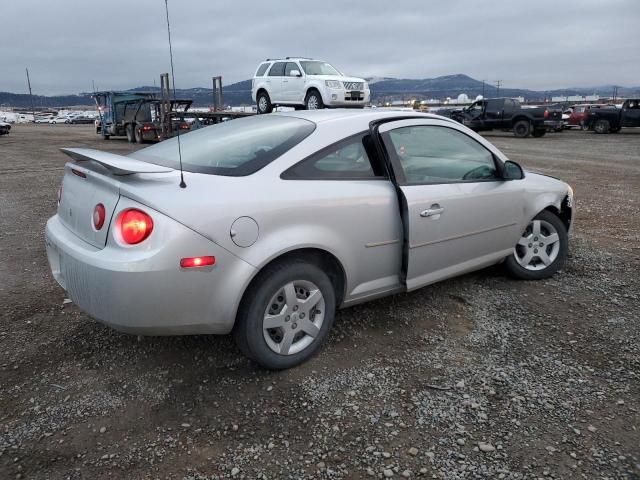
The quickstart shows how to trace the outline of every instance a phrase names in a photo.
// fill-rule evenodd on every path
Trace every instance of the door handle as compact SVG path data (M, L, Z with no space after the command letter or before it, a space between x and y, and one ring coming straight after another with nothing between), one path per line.
M420 214L421 217L429 217L439 215L443 213L444 209L444 208L439 206L438 204L433 204L429 209L423 210Z

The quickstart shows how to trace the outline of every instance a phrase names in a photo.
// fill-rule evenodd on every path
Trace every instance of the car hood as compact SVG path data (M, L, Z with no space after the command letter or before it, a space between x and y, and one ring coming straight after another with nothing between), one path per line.
M567 191L569 185L565 182L557 178L547 174L530 170L525 170L525 177L529 185L545 190L561 192Z
M356 77L352 77L336 75L307 75L307 78L314 80L332 80L344 82L366 82L364 79Z

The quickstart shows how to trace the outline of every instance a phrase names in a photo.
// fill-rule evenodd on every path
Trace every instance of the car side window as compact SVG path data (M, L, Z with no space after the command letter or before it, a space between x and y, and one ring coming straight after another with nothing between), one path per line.
M389 132L386 141L387 149L392 149L408 184L448 183L471 182L494 180L500 178L495 163L493 154L478 142L460 131L448 127L432 126L410 126L396 129Z
M364 179L373 178L384 175L380 169L373 165L365 147L368 135L362 134L349 138L327 147L290 168L281 175L283 179Z
M260 65L255 75L256 77L261 76L263 76L267 69L269 65L269 63L264 63Z
M291 71L296 70L300 71L300 68L296 63L292 62L287 62L284 74L286 76L291 76Z
M275 62L272 66L268 74L268 76L283 76L286 62Z

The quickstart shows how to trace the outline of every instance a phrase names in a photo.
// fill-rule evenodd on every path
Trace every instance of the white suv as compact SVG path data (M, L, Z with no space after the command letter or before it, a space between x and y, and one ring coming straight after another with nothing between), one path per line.
M259 65L252 81L252 98L256 103L259 114L270 113L275 106L291 106L297 109L305 108L310 110L328 107L349 107L362 108L370 102L370 91L367 83L364 79L352 77L346 77L330 64L322 61L299 57L287 57L283 59L268 59Z

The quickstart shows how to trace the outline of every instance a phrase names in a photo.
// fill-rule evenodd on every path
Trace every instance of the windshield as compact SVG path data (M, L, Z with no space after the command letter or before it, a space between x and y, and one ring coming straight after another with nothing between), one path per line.
M331 65L325 62L315 61L301 61L300 63L302 67L307 75L340 75L340 73Z
M189 172L231 176L243 176L256 172L292 148L313 132L315 128L315 123L300 118L271 115L258 116L233 120L194 131L180 136L183 170ZM179 169L178 140L173 138L130 154L132 158L150 163L169 167L175 169Z

